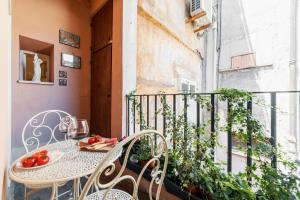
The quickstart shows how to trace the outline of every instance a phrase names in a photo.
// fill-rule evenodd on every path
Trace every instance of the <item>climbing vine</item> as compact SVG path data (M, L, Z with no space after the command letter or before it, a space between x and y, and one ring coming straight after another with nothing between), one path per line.
M272 138L268 138L264 132L264 128L260 121L253 117L250 109L246 108L258 98L250 93L234 89L221 89L216 92L219 101L227 103L229 109L227 113L226 123L220 124L213 133L209 127L212 119L203 120L200 126L190 122L186 118L186 113L189 106L187 102L181 113L175 115L167 101L166 95L162 93L158 95L160 103L160 108L158 108L155 114L163 116L164 122L164 134L171 146L169 153L169 163L167 173L167 178L177 184L190 193L194 193L196 188L200 197L204 199L257 199L268 200L295 199L300 198L299 179L296 175L297 165L285 159L278 145L273 144ZM221 134L231 132L233 137L236 142L236 148L252 157L253 161L252 166L246 168L245 173L232 174L224 172L224 163L214 161L214 150L222 145L218 143L218 138ZM129 97L131 104L131 114L136 116L135 123L140 125L141 129L154 128L147 125L138 97L131 94ZM210 96L193 94L191 95L182 95L182 102L194 101L206 112L210 112L212 108ZM284 170L274 168L270 162L276 156L279 165L283 166ZM219 121L221 116L216 116L216 125Z

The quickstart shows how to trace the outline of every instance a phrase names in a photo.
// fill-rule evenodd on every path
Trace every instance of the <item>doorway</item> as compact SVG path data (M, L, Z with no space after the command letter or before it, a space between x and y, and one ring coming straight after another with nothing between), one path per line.
M113 1L108 1L100 11L93 17L91 25L92 30L91 65L91 134L99 134L104 137L111 137L111 110L112 78L112 43L113 21Z

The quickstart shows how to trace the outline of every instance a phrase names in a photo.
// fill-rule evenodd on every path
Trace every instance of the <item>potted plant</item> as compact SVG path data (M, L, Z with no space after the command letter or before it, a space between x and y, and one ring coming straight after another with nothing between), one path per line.
M148 141L147 138L142 138L139 143L137 147L137 149L135 153L137 161L138 159L140 164L143 168L153 157L153 156L151 152L151 147L149 143L149 139ZM156 163L153 161L148 167L148 169L152 169L154 168Z

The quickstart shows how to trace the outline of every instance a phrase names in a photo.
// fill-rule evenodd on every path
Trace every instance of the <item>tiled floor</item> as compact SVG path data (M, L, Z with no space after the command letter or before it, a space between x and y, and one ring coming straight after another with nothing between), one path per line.
M15 183L12 183L10 192L10 196L9 199L12 200L24 200L25 189L23 185ZM50 189L45 189L32 193L33 194L29 196L29 200L46 200L50 199L51 193L51 189L49 188ZM74 183L70 182L58 190L60 194L61 194L72 189L73 184ZM59 200L69 200L73 199L72 196L72 194L70 192L60 197ZM31 190L27 190L27 192L29 191Z

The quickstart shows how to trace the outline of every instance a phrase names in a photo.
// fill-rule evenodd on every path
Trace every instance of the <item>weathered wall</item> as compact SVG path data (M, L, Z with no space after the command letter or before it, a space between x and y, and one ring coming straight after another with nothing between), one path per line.
M10 97L11 89L10 77L11 75L11 17L9 11L9 0L0 1L0 20L1 24L0 35L1 35L0 40L0 89L1 93L0 104L0 108L1 112L0 117L0 134L1 138L0 143L0 199L4 200L7 199L6 194L6 186L7 188L6 179L6 167L8 166L10 153L9 151L10 145L11 119L10 121L11 113L11 95Z
M201 51L202 44L200 39L195 35L191 24L186 24L185 21L188 16L188 9L187 2L183 0L140 0L138 3L137 52L137 93L156 93L160 91L169 92L174 92L180 89L180 84L179 80L182 78L192 81L197 85L197 90L200 86L201 82L201 62L200 55L195 51L197 50Z
M242 0L223 0L222 3L221 51L219 75L219 87L236 88L251 91L266 91L297 90L297 68L295 60L296 52L295 48L296 41L295 12L295 1L265 0L254 0L250 1ZM277 113L277 128L278 140L284 147L290 156L295 158L297 153L296 146L296 139L298 130L297 123L297 97L294 95L278 95L277 106L279 109ZM231 57L249 53L256 53L256 66L254 68L235 70L230 69L231 65ZM260 108L255 108L255 114L264 123L268 136L270 133L270 108L261 106ZM269 95L259 97L265 99L267 104L270 104ZM225 144L227 138L223 138Z
M76 1L76 3L72 0L29 0L25 1L13 0L13 50L12 56L13 60L12 75L13 98L12 135L12 161L24 153L22 146L21 135L22 129L26 122L35 114L48 109L59 109L64 110L80 118L89 119L90 111L90 46L91 42L90 25L90 8L83 2ZM24 36L54 44L54 86L49 86L17 83L19 76L19 34ZM59 29L63 29L81 36L81 45L80 49L73 48L59 43ZM72 53L81 57L82 61L82 65L81 70L61 67L61 52ZM63 70L68 72L68 87L63 87L58 86L58 70Z
M258 67L265 67L260 69L253 69L249 70L245 73L236 71L230 72L224 72L220 74L220 86L237 87L250 90L284 90L293 89L294 85L291 81L293 78L293 67L289 62L294 60L293 51L294 42L292 36L292 15L291 11L292 1L252 0L254 1L234 0L224 0L222 3L222 41L220 63L220 70L225 70L230 68L231 64L231 57L249 53L256 53L256 62ZM241 83L237 86L235 79L240 79ZM281 78L280 82L276 81Z

